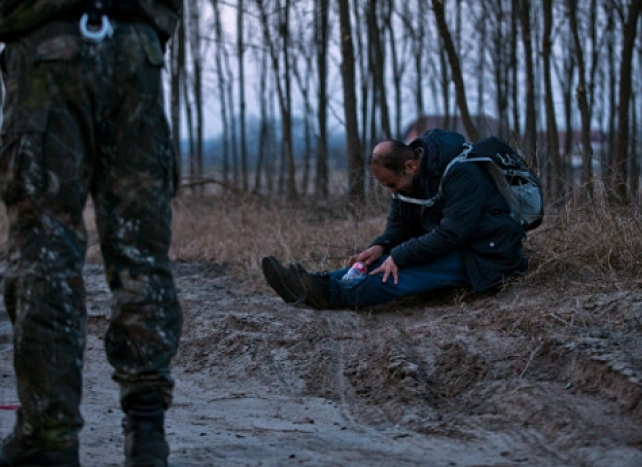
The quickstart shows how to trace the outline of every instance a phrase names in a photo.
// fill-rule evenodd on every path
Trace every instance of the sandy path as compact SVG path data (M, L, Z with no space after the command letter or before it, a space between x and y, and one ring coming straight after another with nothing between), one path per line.
M285 306L273 295L243 295L215 265L178 264L177 277L186 318L182 346L175 362L176 401L167 415L167 434L172 448L171 467L234 466L572 466L639 467L642 463L642 343L636 331L642 319L642 301L637 290L610 297L582 297L586 309L611 307L620 324L599 330L583 328L576 332L533 329L526 318L531 308L542 305L536 298L505 292L499 297L485 297L453 304L454 294L435 298L428 306L407 303L378 310L318 312ZM104 357L102 337L107 321L109 297L99 265L89 265L86 272L90 321L85 370L84 418L81 459L85 467L122 466L122 445L117 390ZM0 404L16 404L11 363L10 325L0 312ZM3 436L11 430L14 415L12 410L0 410L0 431ZM566 312L560 303L555 315L562 319Z

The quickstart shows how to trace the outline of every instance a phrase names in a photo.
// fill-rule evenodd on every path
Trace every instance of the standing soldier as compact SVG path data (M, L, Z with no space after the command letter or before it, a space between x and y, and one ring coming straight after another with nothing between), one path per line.
M107 280L113 295L111 317L105 339L106 352L119 388L124 421L126 467L166 467L169 451L164 432L164 413L171 403L174 383L168 367L178 348L182 317L168 254L171 240L171 201L177 185L177 166L164 109L161 69L164 63L164 47L175 28L182 8L180 0L0 0L0 41L6 44L0 61L6 92L0 159L0 193L10 221L4 299L14 330L14 364L20 403L14 428L0 448L0 466L79 466L78 436L84 422L81 414L82 370L86 331L85 292L82 273L87 244L83 213L88 195L92 196Z

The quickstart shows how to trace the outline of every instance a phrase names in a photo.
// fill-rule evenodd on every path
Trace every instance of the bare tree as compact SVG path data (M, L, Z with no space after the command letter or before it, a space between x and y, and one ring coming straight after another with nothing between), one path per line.
M607 22L605 30L605 35L607 39L606 51L607 55L606 65L608 68L608 104L609 108L607 112L609 116L607 123L607 142L608 149L603 152L601 162L603 167L613 167L613 154L615 146L616 130L616 119L612 117L617 114L617 71L616 48L617 36L615 20L615 15L609 8L606 12ZM601 175L605 186L610 187L612 175L609 170L603 170Z
M452 78L455 85L455 89L456 99L466 133L471 140L475 140L479 138L479 133L471 117L468 106L464 81L458 56L445 18L444 5L443 0L431 0L434 14L445 51L447 57L449 61Z
M182 87L181 91L182 97L185 107L186 125L188 145L188 165L190 178L194 178L197 176L196 155L194 132L193 107L192 97L190 87L190 80L187 73L181 83ZM190 3L185 4L185 15L183 18L184 26L186 31L190 29L191 18L189 12ZM185 63L182 65L184 70L187 62L187 55L188 49L187 44L188 40L186 34L185 55Z
M315 183L315 193L326 200L330 191L328 185L329 179L328 156L327 140L328 142L327 121L327 98L328 48L330 31L329 24L329 20L330 0L315 0L316 10L314 25L317 62L318 83L317 104L317 121L319 131L317 141L316 176Z
M181 121L180 117L181 111L181 84L185 77L185 36L184 17L182 16L170 45L170 118L172 130L172 138L175 148L176 160L178 173L180 174L182 165L181 134L180 129Z
M519 57L520 31L522 22L520 16L520 0L510 0L510 6L511 14L509 58L509 85L511 120L511 130L516 135L520 135L522 131L521 124L521 114L523 111L523 100L520 91L522 80L520 74L521 71ZM524 50L524 57L527 52ZM522 45L523 43L523 35L522 37Z
M637 51L637 62L633 69L632 76L637 78L632 84L632 97L631 110L632 114L631 123L631 151L632 156L631 160L630 183L631 192L634 200L639 200L640 192L640 177L642 173L641 161L642 155L642 132L638 129L642 128L642 124L641 120L642 116L642 52L642 41L638 41L635 48Z
M254 176L254 193L260 193L262 188L261 175L265 168L266 180L270 180L269 165L266 161L267 147L269 143L268 139L269 129L267 114L267 77L268 73L267 54L262 54L259 70L259 87L258 96L260 103L260 119L258 137L258 151Z
M592 166L592 145L590 137L591 123L591 118L588 100L588 92L585 67L584 50L579 33L577 15L577 6L575 0L567 0L567 4L569 16L569 22L574 41L575 54L578 67L578 85L576 89L576 98L580 112L581 120L582 158L581 195L583 200L593 199L594 195L594 186Z
M312 81L314 70L314 37L308 37L307 32L310 28L302 11L295 9L294 11L298 16L294 21L296 29L294 34L296 47L297 53L302 62L302 68L293 63L291 69L303 101L303 116L304 148L302 158L302 164L303 174L301 182L301 193L306 195L310 182L310 166L312 150L313 115L312 94L313 85Z
M515 16L506 11L505 0L492 0L485 3L487 4L490 10L489 20L492 20L492 27L490 32L492 48L491 59L494 85L496 114L499 121L499 132L502 133L504 128L509 128L509 119L508 115L509 105L509 78L510 65L509 63L511 38L517 35L505 31L507 19Z
M486 9L480 7L479 14L475 20L475 30L478 31L479 37L478 43L479 49L477 55L476 71L477 85L477 92L476 113L482 116L485 112L485 101L486 63L487 61L486 56L488 52L487 40L488 34L488 22Z
M526 107L524 148L530 163L534 170L537 170L538 166L536 154L537 134L537 120L535 100L535 79L533 59L533 52L531 28L531 4L530 0L520 0L520 17L522 36L522 40L524 51L524 60L526 80L526 88L525 101Z
M349 0L338 0L340 23L341 53L341 72L343 85L344 111L346 126L347 149L348 155L348 165L349 201L354 202L362 202L365 196L364 187L364 165L359 138L357 119L357 106L355 88L355 62L349 4Z
M368 43L370 48L370 68L372 75L374 87L374 94L376 97L375 104L379 114L382 136L386 139L390 139L392 135L389 117L388 100L385 80L386 60L386 56L382 39L382 34L379 24L379 16L380 10L378 6L380 2L377 0L369 0L366 12L367 18Z
M222 135L222 177L225 185L229 185L230 179L230 146L231 138L229 125L228 108L226 96L226 76L224 64L226 60L227 49L224 45L224 35L222 27L221 16L218 2L213 1L213 20L214 36L217 46L214 55L214 61L217 79L217 86L221 111Z
M549 192L550 198L557 201L563 192L563 179L561 159L559 151L559 138L553 93L551 62L552 46L553 9L552 0L543 0L544 26L542 37L542 58L545 95L544 93L545 100L547 131L547 143L548 153L551 163L551 172Z
M426 0L417 0L412 4L409 2L404 2L396 5L401 5L398 15L403 26L402 30L406 34L400 39L410 41L410 48L413 64L414 77L412 89L414 98L413 102L415 106L415 118L417 121L424 115L424 96L423 65L426 61L425 53L426 25L425 17L416 13L427 8L427 4ZM398 108L396 112L401 111Z
M406 60L407 53L413 44L403 36L400 30L394 9L394 2L391 0L387 0L384 7L383 20L382 25L387 34L390 52L390 60L392 64L392 80L394 87L394 110L395 122L393 130L394 138L401 138L402 134L401 124L401 120L405 113L403 109L403 80L406 72L407 62L409 62L409 56Z
M270 15L267 9L268 0L255 0L259 10L263 37L270 56L281 113L284 150L284 157L287 164L287 197L292 200L296 199L297 193L295 179L295 165L292 136L291 99L290 60L290 43L289 18L291 1L287 0L282 4L280 0L276 0L273 11ZM271 27L271 17L276 24L274 28Z
M360 123L359 132L360 143L367 147L369 122L371 118L371 113L369 112L370 96L373 87L371 81L371 75L368 71L368 61L369 53L366 44L366 35L363 31L364 26L367 32L367 26L363 24L367 15L365 14L366 2L348 1L348 7L352 2L354 16L356 20L354 24L354 32L351 37L352 45L352 53L353 57L356 61L357 67L355 67L354 74L355 86L357 72L360 77L359 88L360 105L358 122ZM340 32L340 40L342 40L341 31Z
M575 66L576 62L572 35L569 29L565 28L561 30L561 47L562 55L561 60L551 61L556 74L558 88L562 97L563 107L563 125L566 129L564 143L563 158L564 162L563 167L567 167L567 171L564 175L564 179L568 181L572 186L574 182L574 174L572 170L573 134L572 128L573 106L573 87L575 72Z
M612 201L625 199L638 190L639 164L630 149L636 140L631 126L640 122L638 95L634 97L641 3L630 0L576 0L572 1L492 0L481 3L471 0L366 0L361 1L299 0L210 1L215 12L211 23L216 49L208 56L202 42L209 39L202 34L201 0L185 1L185 27L176 35L170 49L171 121L176 143L187 140L191 176L202 174L204 118L205 80L212 70L223 130L223 178L233 172L233 182L247 190L249 171L255 170L253 188L278 180L278 189L290 197L313 186L319 200L329 196L328 131L333 99L328 93L334 73L334 48L341 48L340 72L344 89L344 123L347 130L351 196L365 192L366 171L363 149L376 139L403 136L403 119L410 114L420 120L426 107L445 116L438 124L452 129L460 120L469 139L480 138L478 123L469 112L468 94L481 115L491 101L502 126L524 135L523 143L532 164L542 173L550 200L562 198L570 175L574 122L581 121L581 196L588 200L594 196L593 149L596 128L601 129L605 143L600 151L601 173ZM261 112L261 145L256 166L250 169L246 119L255 112ZM267 58L268 72L254 93L249 93L247 70L251 67L258 74ZM337 10L342 30L333 41L331 17ZM305 144L303 157L295 153L294 130ZM259 43L254 48L248 32L255 21ZM537 146L538 128L546 128L546 144ZM226 25L220 14L237 13L232 24ZM568 130L560 148L557 124ZM263 94L254 106L249 100L257 93ZM304 119L304 127L293 124Z
M190 0L190 8L189 6L190 18L189 40L192 71L192 93L194 101L194 112L195 164L195 176L199 178L203 177L204 164L203 155L203 102L202 65L200 11L201 6L199 0Z
M627 176L627 168L629 141L629 113L632 90L632 69L633 53L636 36L638 20L642 10L642 2L638 0L629 0L624 6L628 6L628 14L622 13L622 21L623 25L621 61L619 77L620 85L618 99L617 128L617 135L613 157L613 188L609 201L622 203L628 201L629 197L626 186Z
M244 38L244 4L243 0L238 0L237 7L237 21L236 25L237 35L237 39L236 46L237 54L236 58L238 66L238 79L239 111L239 139L242 187L247 192L249 183L248 178L247 146L246 133L246 107L245 84L245 59L244 57L246 48Z

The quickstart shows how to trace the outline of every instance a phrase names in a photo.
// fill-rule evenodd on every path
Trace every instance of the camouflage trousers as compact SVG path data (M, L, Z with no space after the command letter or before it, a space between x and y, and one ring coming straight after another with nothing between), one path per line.
M171 239L171 202L176 186L176 163L165 112L161 74L164 59L161 44L152 28L142 23L116 23L114 36L99 43L86 42L79 36L77 22L53 22L6 46L2 59L6 96L0 157L0 191L10 220L4 298L14 328L14 362L20 406L14 431L44 445L65 445L76 440L84 421L80 412L83 358L86 336L86 294L82 275L88 241L83 213L89 194L92 198L107 280L112 293L111 315L105 338L106 354L121 392L121 399L140 392L159 391L169 407L174 384L169 366L178 346L183 319L168 255Z

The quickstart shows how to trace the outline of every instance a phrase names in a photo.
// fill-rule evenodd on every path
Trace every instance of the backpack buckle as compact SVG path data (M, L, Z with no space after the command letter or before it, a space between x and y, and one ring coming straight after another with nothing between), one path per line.
M89 23L89 15L85 12L81 17L79 23L79 27L81 35L85 41L96 43L102 42L106 38L113 36L114 31L113 27L108 17L104 15L101 16L101 22L99 27Z

